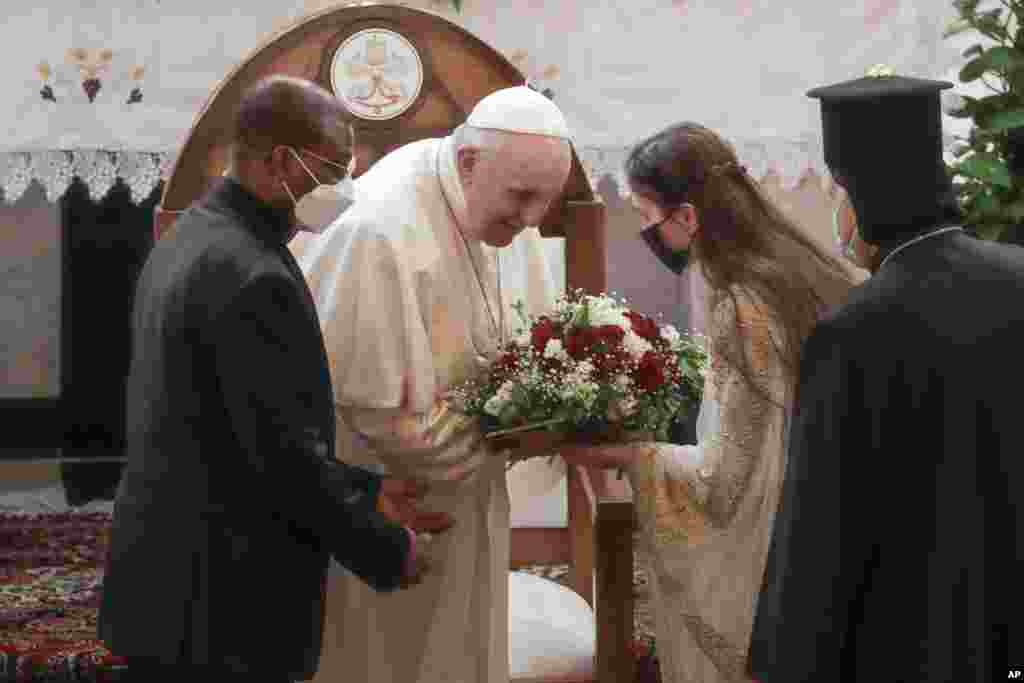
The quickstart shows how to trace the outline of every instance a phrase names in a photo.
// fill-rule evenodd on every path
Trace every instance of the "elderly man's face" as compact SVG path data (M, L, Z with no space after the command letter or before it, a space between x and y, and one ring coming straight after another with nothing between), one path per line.
M512 134L507 142L495 150L461 149L459 161L470 223L467 227L477 239L496 247L507 246L525 227L538 225L552 203L561 193L568 178L571 167L571 153L568 141L552 137Z

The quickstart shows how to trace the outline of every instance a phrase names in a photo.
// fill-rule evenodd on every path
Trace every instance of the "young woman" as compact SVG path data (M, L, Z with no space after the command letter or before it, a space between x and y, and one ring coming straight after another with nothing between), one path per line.
M647 567L656 608L659 658L665 683L716 683L745 681L747 651L785 465L785 427L797 380L802 343L824 310L842 303L857 278L852 268L817 245L767 199L737 159L732 148L709 129L689 122L672 126L635 146L625 165L634 205L651 225L640 234L663 264L680 275L689 264L698 265L709 286L707 301L711 362L698 422L697 445L649 443L564 448L561 453L568 462L626 468L633 486Z

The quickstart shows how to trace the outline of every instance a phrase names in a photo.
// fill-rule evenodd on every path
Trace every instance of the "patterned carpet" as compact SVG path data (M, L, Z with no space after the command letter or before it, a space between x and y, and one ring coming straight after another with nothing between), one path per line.
M76 681L101 683L119 679L117 669L124 662L111 654L95 637L104 559L108 543L111 514L107 512L70 511L47 513L0 512L0 681L21 683L31 681ZM657 683L656 660L651 656L650 645L653 641L653 625L643 569L635 570L637 655L639 660L638 683ZM530 566L520 570L566 585L568 566Z
M119 663L95 638L103 564L111 518L108 513L70 513L37 514L0 513L0 681L81 681L104 680L97 670Z

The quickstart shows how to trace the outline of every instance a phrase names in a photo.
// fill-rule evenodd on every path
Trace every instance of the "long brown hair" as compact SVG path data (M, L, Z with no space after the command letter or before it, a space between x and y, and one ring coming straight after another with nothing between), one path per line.
M636 145L627 159L625 169L631 188L667 211L688 202L696 208L700 227L691 244L691 253L712 291L710 310L727 296L738 309L735 291L744 290L769 309L763 313L775 322L782 338L772 340L789 385L795 391L802 347L824 308L841 303L856 280L851 269L812 240L766 196L738 160L732 147L714 132L698 124L686 122L671 126ZM775 401L754 377L747 353L727 354L722 359L738 369L753 389ZM744 340L745 331L738 318L735 322L738 339Z

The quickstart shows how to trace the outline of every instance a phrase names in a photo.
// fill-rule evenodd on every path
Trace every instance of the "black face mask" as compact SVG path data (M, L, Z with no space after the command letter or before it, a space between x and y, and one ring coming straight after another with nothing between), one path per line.
M659 228L665 221L653 224L643 229L640 234L650 249L663 265L677 275L681 275L687 267L689 259L689 249L675 251L666 245L660 234Z

